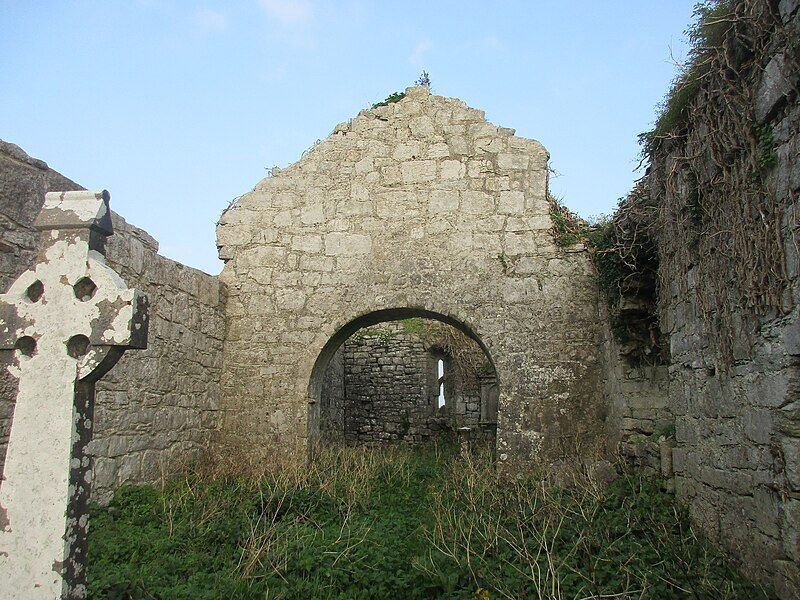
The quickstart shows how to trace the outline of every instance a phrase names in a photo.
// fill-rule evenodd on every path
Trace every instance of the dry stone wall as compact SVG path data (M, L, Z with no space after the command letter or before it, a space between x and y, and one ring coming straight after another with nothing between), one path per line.
M782 307L778 311L760 315L753 331L748 332L751 318L743 306L732 306L733 322L742 324L731 340L733 361L729 367L721 363L709 332L715 326L700 318L698 290L694 267L683 273L685 280L671 282L662 328L670 335L669 405L676 420L676 446L673 456L677 494L690 504L695 521L743 562L745 570L771 582L782 598L800 597L800 318L800 274L797 237L800 224L800 122L797 72L790 75L777 66L783 65L783 48L778 49L766 68L755 96L755 113L760 125L771 129L775 164L766 183L789 206L778 225L783 243L787 281ZM800 26L797 3L781 2L781 14L797 36ZM678 158L673 153L658 168L670 168Z
M151 313L148 350L125 354L115 368L97 385L94 436L88 451L94 456L93 499L106 501L115 487L121 484L156 480L163 471L197 456L208 447L219 426L218 405L222 345L224 293L218 279L158 255L157 242L144 231L128 224L116 214L112 214L114 233L107 241L107 262L128 284L149 296ZM32 263L39 236L31 226L42 205L45 191L61 191L81 188L13 145L2 143L0 150L0 215L4 226L0 234L2 278L6 286ZM16 390L2 369L0 386L0 469L4 458Z
M487 123L482 112L455 100L431 95L426 88L409 88L401 102L366 110L308 151L300 161L264 180L222 215L218 228L219 255L227 263L220 277L229 288L222 388L228 441L250 457L305 456L308 444L317 440L320 390L326 365L339 345L360 327L393 318L424 316L444 319L479 339L496 367L500 390L498 453L501 460L523 460L598 440L604 417L597 286L587 254L567 251L553 244L547 197L548 154L538 142L514 136L514 131Z

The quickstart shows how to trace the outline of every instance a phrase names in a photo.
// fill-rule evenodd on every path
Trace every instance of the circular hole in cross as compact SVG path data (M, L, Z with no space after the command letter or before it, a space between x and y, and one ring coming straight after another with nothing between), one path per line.
M36 341L33 337L28 336L24 336L19 338L15 344L14 348L18 351L23 355L30 357L34 355L36 351L37 346Z
M42 297L44 290L44 286L41 281L37 280L28 287L25 293L26 297L32 302L36 302Z
M83 277L73 286L74 294L80 301L84 302L89 300L93 297L97 290L96 284L88 277Z
M71 337L67 342L67 350L69 355L74 358L78 359L86 355L90 345L90 341L87 336L79 334Z

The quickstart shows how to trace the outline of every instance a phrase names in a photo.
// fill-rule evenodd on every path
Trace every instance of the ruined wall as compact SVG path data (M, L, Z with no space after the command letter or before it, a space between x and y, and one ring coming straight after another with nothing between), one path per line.
M107 261L122 277L128 286L137 288L147 294L150 302L149 347L143 351L126 353L115 367L97 384L96 425L89 452L95 456L93 492L95 499L106 499L115 487L123 483L157 480L164 472L198 457L208 448L220 422L218 403L224 322L221 308L224 302L224 292L217 278L158 255L156 242L143 231L128 224L118 215L113 216L115 234L108 240Z
M663 364L632 361L623 354L624 350L609 329L605 341L607 373L606 389L609 405L607 424L607 441L610 451L619 455L626 463L656 471L662 471L662 446L674 446L675 418L669 403L669 364ZM665 475L671 475L669 465L665 465Z
M94 458L93 498L99 502L107 499L118 484L156 480L163 470L190 459L207 447L212 436L219 426L218 403L222 342L224 330L222 309L224 294L218 279L158 255L158 244L147 233L126 223L120 216L113 214L114 235L107 242L107 262L129 285L148 294L150 302L149 344L147 350L126 353L113 370L97 384L94 437L89 449ZM3 248L13 248L13 257L4 258L3 277L7 285L32 262L39 235L30 227L42 204L45 191L81 188L46 167L45 163L29 157L17 147L9 144L0 147L0 214L12 216L0 235ZM6 386L0 390L0 457L4 457L16 389Z
M410 88L402 101L366 110L308 151L300 161L264 180L222 215L218 228L219 256L227 262L221 276L229 291L222 389L227 431L241 451L256 457L286 453L298 458L306 453L309 431L314 438L322 376L333 351L359 327L388 319L369 320L378 311L400 311L389 318L441 317L475 335L483 343L496 368L501 389L497 452L501 460L534 458L542 453L576 449L575 440L596 441L596 427L604 417L596 284L587 254L567 252L553 244L547 197L547 153L540 144L486 122L483 114L456 100L431 95L426 88Z
M747 306L729 304L734 330L730 338L730 366L723 362L714 343L716 324L704 318L699 307L708 291L698 284L697 267L690 267L662 293L668 294L662 328L669 334L671 356L669 397L676 424L676 447L673 458L678 496L689 502L696 522L740 559L746 571L771 581L784 599L800 595L800 380L800 322L797 309L800 304L797 239L800 211L800 106L797 102L798 71L789 74L782 70L784 48L776 48L754 93L754 112L761 127L770 127L775 163L765 177L766 187L774 193L777 204L787 207L776 224L785 260L786 278L783 298L777 307L754 315ZM781 2L795 39L800 31L797 3ZM680 160L678 151L667 155L657 169L670 169Z
M677 496L689 504L694 523L725 548L747 573L773 585L780 598L800 597L800 288L798 248L800 221L800 63L795 44L800 32L799 3L793 0L771 3L743 0L721 6L735 12L720 20L729 31L702 47L706 76L685 105L678 124L650 143L650 167L645 181L646 197L624 208L651 215L637 234L652 236L658 248L659 306L660 328L668 338L670 358L666 409L675 426L671 459ZM656 410L663 417L663 378L659 375L648 392L645 380L631 382L632 394L611 394L619 415L633 415L640 400L645 411ZM623 426L641 429L648 419L622 420ZM618 388L622 391L628 378L617 373Z

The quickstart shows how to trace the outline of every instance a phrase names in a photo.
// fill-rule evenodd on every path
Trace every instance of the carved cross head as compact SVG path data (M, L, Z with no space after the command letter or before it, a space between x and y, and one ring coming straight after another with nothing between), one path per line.
M107 362L126 348L145 348L147 343L146 297L127 287L118 275L104 263L105 239L112 234L108 192L104 190L48 193L42 210L34 225L41 233L39 256L35 267L21 275L0 299L0 349L15 349L19 368L24 365L32 368L40 360L48 362L44 369L54 369L54 361L68 368L72 363L77 379L98 379L111 366Z

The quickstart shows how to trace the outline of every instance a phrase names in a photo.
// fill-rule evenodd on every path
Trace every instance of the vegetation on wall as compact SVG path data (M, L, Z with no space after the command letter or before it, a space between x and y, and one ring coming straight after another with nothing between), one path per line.
M570 488L555 486L546 467L520 478L503 478L488 459L457 459L452 448L436 446L419 450L359 448L322 454L315 461L247 477L194 472L160 487L122 487L107 508L93 510L89 541L89 599L164 598L194 600L225 598L562 598L770 598L769 594L742 579L691 527L686 509L655 480L628 475L605 489L579 469L570 476Z
M399 102L401 100L405 97L405 92L394 92L388 96L385 100L373 104L371 108L376 108Z
M640 182L629 197L621 201L614 218L601 217L593 222L582 219L554 198L550 198L550 214L553 225L553 236L557 245L567 247L577 243L584 244L590 252L597 271L598 283L608 305L612 334L620 345L622 354L633 364L653 364L665 361L665 345L655 313L658 258L651 232L641 236L638 218L631 206L647 193L644 183Z
M758 125L755 112L756 97L766 65L779 48L792 48L793 40L773 3L756 0L718 0L698 5L696 23L688 32L693 45L689 62L667 98L655 129L643 137L643 150L650 163L649 186L658 211L646 226L657 231L658 252L662 258L659 270L661 315L665 316L671 293L687 294L692 281L698 313L723 367L744 355L734 356L734 346L756 328L760 318L790 310L783 302L787 284L784 216L794 200L787 194L778 194L774 179L775 156L770 123ZM786 53L795 74L800 73L796 53Z
M405 92L393 92L385 100L373 104L371 108L376 108L399 102L406 96ZM414 83L415 86L422 86L430 88L431 86L431 81L429 73L427 71L423 70L420 75Z
M694 23L687 33L693 49L662 105L654 129L640 136L647 173L614 215L610 237L609 264L598 266L613 275L621 267L624 279L638 279L657 294L658 308L652 312L664 322L674 296L695 297L696 312L723 368L742 356L742 342L764 316L780 314L792 308L786 305L786 245L797 242L787 239L786 214L795 200L785 193L779 195L774 178L777 160L771 122L758 124L755 113L756 97L767 62L782 49L795 81L800 81L799 46L781 20L776 3L758 0L713 0L697 4Z

